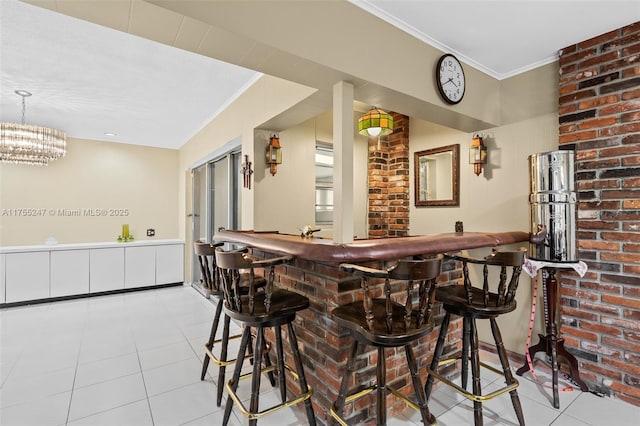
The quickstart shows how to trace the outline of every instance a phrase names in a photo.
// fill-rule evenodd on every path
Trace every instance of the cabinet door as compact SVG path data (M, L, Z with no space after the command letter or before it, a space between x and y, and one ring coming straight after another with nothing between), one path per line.
M155 285L155 279L156 247L152 246L149 247L125 247L125 288L131 288L149 286Z
M156 247L156 284L161 285L161 284L182 283L184 280L184 275L183 244L174 244L170 245L162 245Z
M113 290L119 290L124 288L124 248L106 248L102 249L90 249L90 293Z
M5 263L5 269L6 303L42 299L49 297L49 251L43 251L41 252L17 253L12 253L6 254Z
M6 255L4 254L0 254L0 303L5 303L6 298L6 289L5 282L6 284L5 273L5 261Z
M56 297L89 293L89 250L61 250L61 251L51 251L51 297Z

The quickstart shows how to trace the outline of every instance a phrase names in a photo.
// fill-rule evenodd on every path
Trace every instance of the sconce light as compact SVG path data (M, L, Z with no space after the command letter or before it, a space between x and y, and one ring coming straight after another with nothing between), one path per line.
M393 132L393 116L382 110L375 107L375 106L358 119L358 132L363 135L374 137L384 136Z
M277 165L282 163L282 152L280 143L279 138L277 134L273 134L270 139L266 152L266 160L270 167L270 172L273 177L277 172Z
M482 137L479 135L475 135L472 140L469 150L469 164L473 164L474 168L474 173L479 176L482 171L483 164L486 164L487 156L487 147L483 143Z

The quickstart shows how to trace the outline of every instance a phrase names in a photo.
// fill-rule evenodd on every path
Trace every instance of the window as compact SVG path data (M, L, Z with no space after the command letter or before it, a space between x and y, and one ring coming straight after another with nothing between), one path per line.
M316 224L333 225L333 158L333 148L331 144L317 141L315 155L315 218Z

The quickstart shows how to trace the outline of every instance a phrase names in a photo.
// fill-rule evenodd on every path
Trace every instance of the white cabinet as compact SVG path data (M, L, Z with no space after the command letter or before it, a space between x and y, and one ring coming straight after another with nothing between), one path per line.
M126 243L87 243L27 246L0 247L0 304L11 304L51 298L80 296L95 293L153 286L157 285L182 283L184 279L184 243L179 240L157 240Z
M183 244L174 244L172 245L165 245L157 246L156 249L155 272L157 285L184 282L184 273Z
M50 287L50 297L57 297L84 294L88 294L90 289L90 273L89 269L90 261L90 250L62 250L60 251L52 251L50 259L51 264Z
M130 288L152 286L156 283L156 246L142 246L140 247L125 247L125 277L124 288Z
M115 248L90 249L90 292L92 293L104 291L124 289L124 247Z
M16 253L6 254L5 262L6 298L7 303L48 298L50 296L49 289L49 251L33 251L35 252Z
M6 284L5 273L5 261L6 255L4 254L0 254L0 303L5 303L5 295L6 289L5 282Z

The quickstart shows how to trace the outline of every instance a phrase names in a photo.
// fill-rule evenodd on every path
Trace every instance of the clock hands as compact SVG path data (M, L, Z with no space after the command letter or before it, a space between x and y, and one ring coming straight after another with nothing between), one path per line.
M450 78L445 82L443 84L444 87L444 84L450 83L457 87L459 86L454 82L452 78Z

